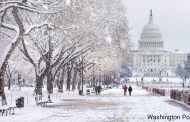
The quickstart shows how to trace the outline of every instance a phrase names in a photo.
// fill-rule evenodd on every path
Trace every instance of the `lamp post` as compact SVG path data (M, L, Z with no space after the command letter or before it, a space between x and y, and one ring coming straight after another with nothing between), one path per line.
M95 84L95 79L94 72L95 60L93 60L94 65L93 66L93 84L92 82L94 88Z
M68 77L67 75L68 79L68 90L70 91L71 78L71 74L72 62L70 62L72 61L68 62Z
M160 74L159 81L162 81L162 75L161 77L162 72L160 70Z
M83 89L84 79L84 61L82 57L82 93L83 95L83 91L84 87Z
M99 86L101 81L101 76L100 72L101 68L101 64L99 64L98 74L98 78Z
M168 71L167 73L167 83L168 81Z

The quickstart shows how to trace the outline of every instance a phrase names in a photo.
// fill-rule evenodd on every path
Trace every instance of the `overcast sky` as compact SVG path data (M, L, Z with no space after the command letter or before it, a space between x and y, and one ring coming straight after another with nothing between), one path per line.
M179 49L184 52L190 52L190 0L124 0L127 7L127 11L128 15L131 40L134 44L135 45L135 49L137 49L137 43L140 38L140 34L144 25L148 22L150 9L154 10L153 11L154 23L158 25L158 26L161 31L163 37L165 50L169 51L173 51L175 49Z

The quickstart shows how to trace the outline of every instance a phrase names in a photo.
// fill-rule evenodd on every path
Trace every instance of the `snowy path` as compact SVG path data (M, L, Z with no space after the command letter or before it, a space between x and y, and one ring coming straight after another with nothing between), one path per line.
M153 122L155 121L148 119L148 115L170 115L168 116L177 115L175 116L190 115L189 109L185 109L181 106L177 104L172 102L169 97L162 97L151 94L135 86L132 86L134 90L131 97L127 96L123 96L123 90L120 88L116 88L104 91L102 93L100 96L93 96L95 95L87 96L82 96L74 95L66 96L62 97L60 101L56 103L52 104L45 108L34 105L28 106L23 109L16 111L17 115L12 115L5 117L0 117L0 122ZM188 119L184 119L179 119L174 122L188 122ZM156 120L155 122L170 122L166 119L160 119L162 120ZM189 120L190 122L190 117Z

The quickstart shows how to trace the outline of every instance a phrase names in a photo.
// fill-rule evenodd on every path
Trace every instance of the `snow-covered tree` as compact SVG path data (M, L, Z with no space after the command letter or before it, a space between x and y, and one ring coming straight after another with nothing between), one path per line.
M57 84L60 91L63 92L62 88L64 77L67 77L67 89L70 90L70 84L74 90L76 84L81 84L82 80L78 80L79 77L86 78L90 78L92 68L88 68L93 64L96 70L95 73L97 79L101 79L97 76L107 76L109 73L114 71L114 79L119 76L119 72L120 68L123 63L127 64L130 63L129 58L130 42L129 40L126 11L121 1L113 0L91 0L87 1L83 0L69 0L65 1L59 0L54 1L52 0L42 0L38 1L32 0L26 0L24 1L16 0L11 2L5 1L0 3L2 9L0 10L1 20L1 26L4 29L1 32L3 40L6 45L7 50L2 53L6 55L2 59L2 69L0 75L2 75L1 79L4 79L4 70L7 66L7 62L17 45L21 42L21 50L25 56L26 61L29 61L33 66L35 72L36 82L36 93L42 94L41 90L44 77L47 77L47 89L50 94L53 90L53 84ZM3 80L0 80L0 91L1 95L5 99L3 87ZM6 41L9 39L9 43ZM95 60L95 63L92 61Z
M184 77L185 79L190 77L190 55L188 55L187 60L184 64Z
M121 78L130 77L132 76L132 71L129 67L128 65L124 65L124 64L121 66L120 75Z
M178 65L175 72L177 76L178 76L185 80L186 82L186 78L190 78L190 56L188 56L187 59L186 63L185 61L182 67L182 65Z
M175 71L175 74L178 76L183 77L184 72L184 68L180 65L178 65Z
M4 0L1 1L0 2L0 20L1 18L0 25L1 29L0 36L2 37L1 40L2 54L0 58L0 95L5 102L6 102L6 98L4 92L4 80L5 72L7 67L8 61L11 55L20 42L23 38L25 36L33 29L41 26L48 23L46 21L39 16L39 14L45 14L51 11L47 10L47 5L52 4L47 1L41 0L42 1L28 0L14 0L10 1ZM28 21L26 20L27 16L33 16L33 20ZM39 21L34 21L34 20L38 20ZM36 16L33 15L37 14L36 15ZM35 22L37 23L32 23Z

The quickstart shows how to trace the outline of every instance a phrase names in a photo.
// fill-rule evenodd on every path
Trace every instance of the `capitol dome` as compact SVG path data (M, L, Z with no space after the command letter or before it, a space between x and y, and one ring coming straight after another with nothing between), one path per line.
M157 25L153 23L153 19L152 10L150 12L149 21L144 27L140 36L139 45L139 49L142 50L163 50L163 44L162 35L160 31L160 30Z
M149 23L145 25L143 29L142 34L148 33L148 34L152 33L156 33L161 34L160 31L160 30L156 24L149 22Z

